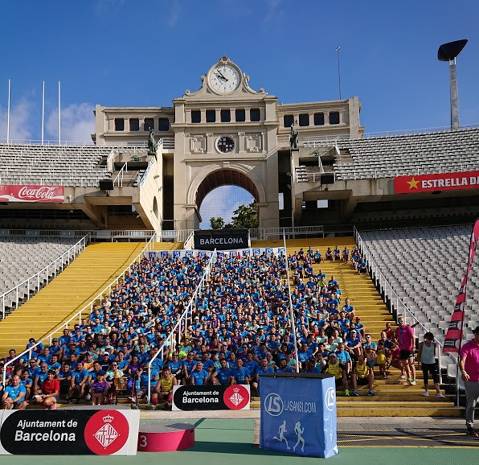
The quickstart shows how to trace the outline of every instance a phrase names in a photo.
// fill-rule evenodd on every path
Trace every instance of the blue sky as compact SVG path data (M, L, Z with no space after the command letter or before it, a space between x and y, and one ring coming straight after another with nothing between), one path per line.
M358 95L362 103L361 120L368 133L413 129L445 127L449 125L448 65L435 60L439 43L466 37L470 40L458 61L459 96L461 125L479 124L479 2L475 0L403 0L399 1L359 0L328 1L298 0L117 0L49 1L25 0L1 3L0 54L0 139L5 138L5 114L8 78L13 79L12 139L40 139L40 82L45 79L47 87L47 138L56 139L55 81L62 80L63 137L72 141L88 141L93 127L92 109L95 104L112 105L171 105L171 100L189 89L198 88L200 76L222 55L228 55L250 75L252 88L265 88L282 102L310 101L337 98L336 46L341 44L342 92L344 97Z

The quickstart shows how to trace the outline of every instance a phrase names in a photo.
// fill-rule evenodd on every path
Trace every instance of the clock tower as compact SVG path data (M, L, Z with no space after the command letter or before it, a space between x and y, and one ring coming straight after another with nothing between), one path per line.
M249 191L255 199L261 227L277 227L279 223L278 201L277 114L277 98L269 95L264 89L254 90L249 86L249 78L238 65L227 57L222 57L201 77L202 86L196 91L186 90L183 96L174 100L175 121L171 126L175 139L175 152L173 161L174 183L174 207L175 229L196 229L201 221L199 210L204 197L212 190L223 185L237 185Z

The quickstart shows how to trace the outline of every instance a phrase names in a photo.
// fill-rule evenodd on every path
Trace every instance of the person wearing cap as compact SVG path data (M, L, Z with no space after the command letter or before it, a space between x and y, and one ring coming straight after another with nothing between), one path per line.
M96 379L92 383L90 388L92 405L100 405L104 404L105 399L108 392L110 388L110 384L106 381L105 377L105 373L102 369L96 373Z
M479 400L479 325L473 331L474 335L473 339L463 345L460 351L460 356L459 367L464 381L466 396L466 425L467 433L473 437L479 440L479 432L474 429L474 414L476 406Z

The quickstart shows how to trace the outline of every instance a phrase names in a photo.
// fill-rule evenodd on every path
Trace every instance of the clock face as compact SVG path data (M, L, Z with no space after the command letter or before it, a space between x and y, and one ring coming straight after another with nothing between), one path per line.
M240 75L236 68L228 64L222 64L215 66L210 73L209 78L209 84L211 88L215 93L223 95L228 94L232 92L237 89L240 83Z
M234 141L231 137L227 136L222 136L217 139L216 145L219 152L226 153L233 151L235 145Z

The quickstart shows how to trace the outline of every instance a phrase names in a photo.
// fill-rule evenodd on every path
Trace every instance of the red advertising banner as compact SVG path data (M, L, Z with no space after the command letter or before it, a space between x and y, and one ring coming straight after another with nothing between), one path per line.
M466 300L466 291L468 280L472 271L473 266L476 254L476 249L479 238L479 220L476 220L471 236L469 248L469 253L466 271L462 279L459 292L456 298L454 309L451 318L445 337L443 352L451 352L456 353L459 351L463 334L463 324L465 315L464 308Z
M64 186L54 186L36 185L32 184L30 185L0 185L0 202L30 202L53 203L64 203Z
M435 174L399 176L394 178L394 192L406 194L426 192L457 190L479 189L479 171L470 171L468 172L460 172Z

